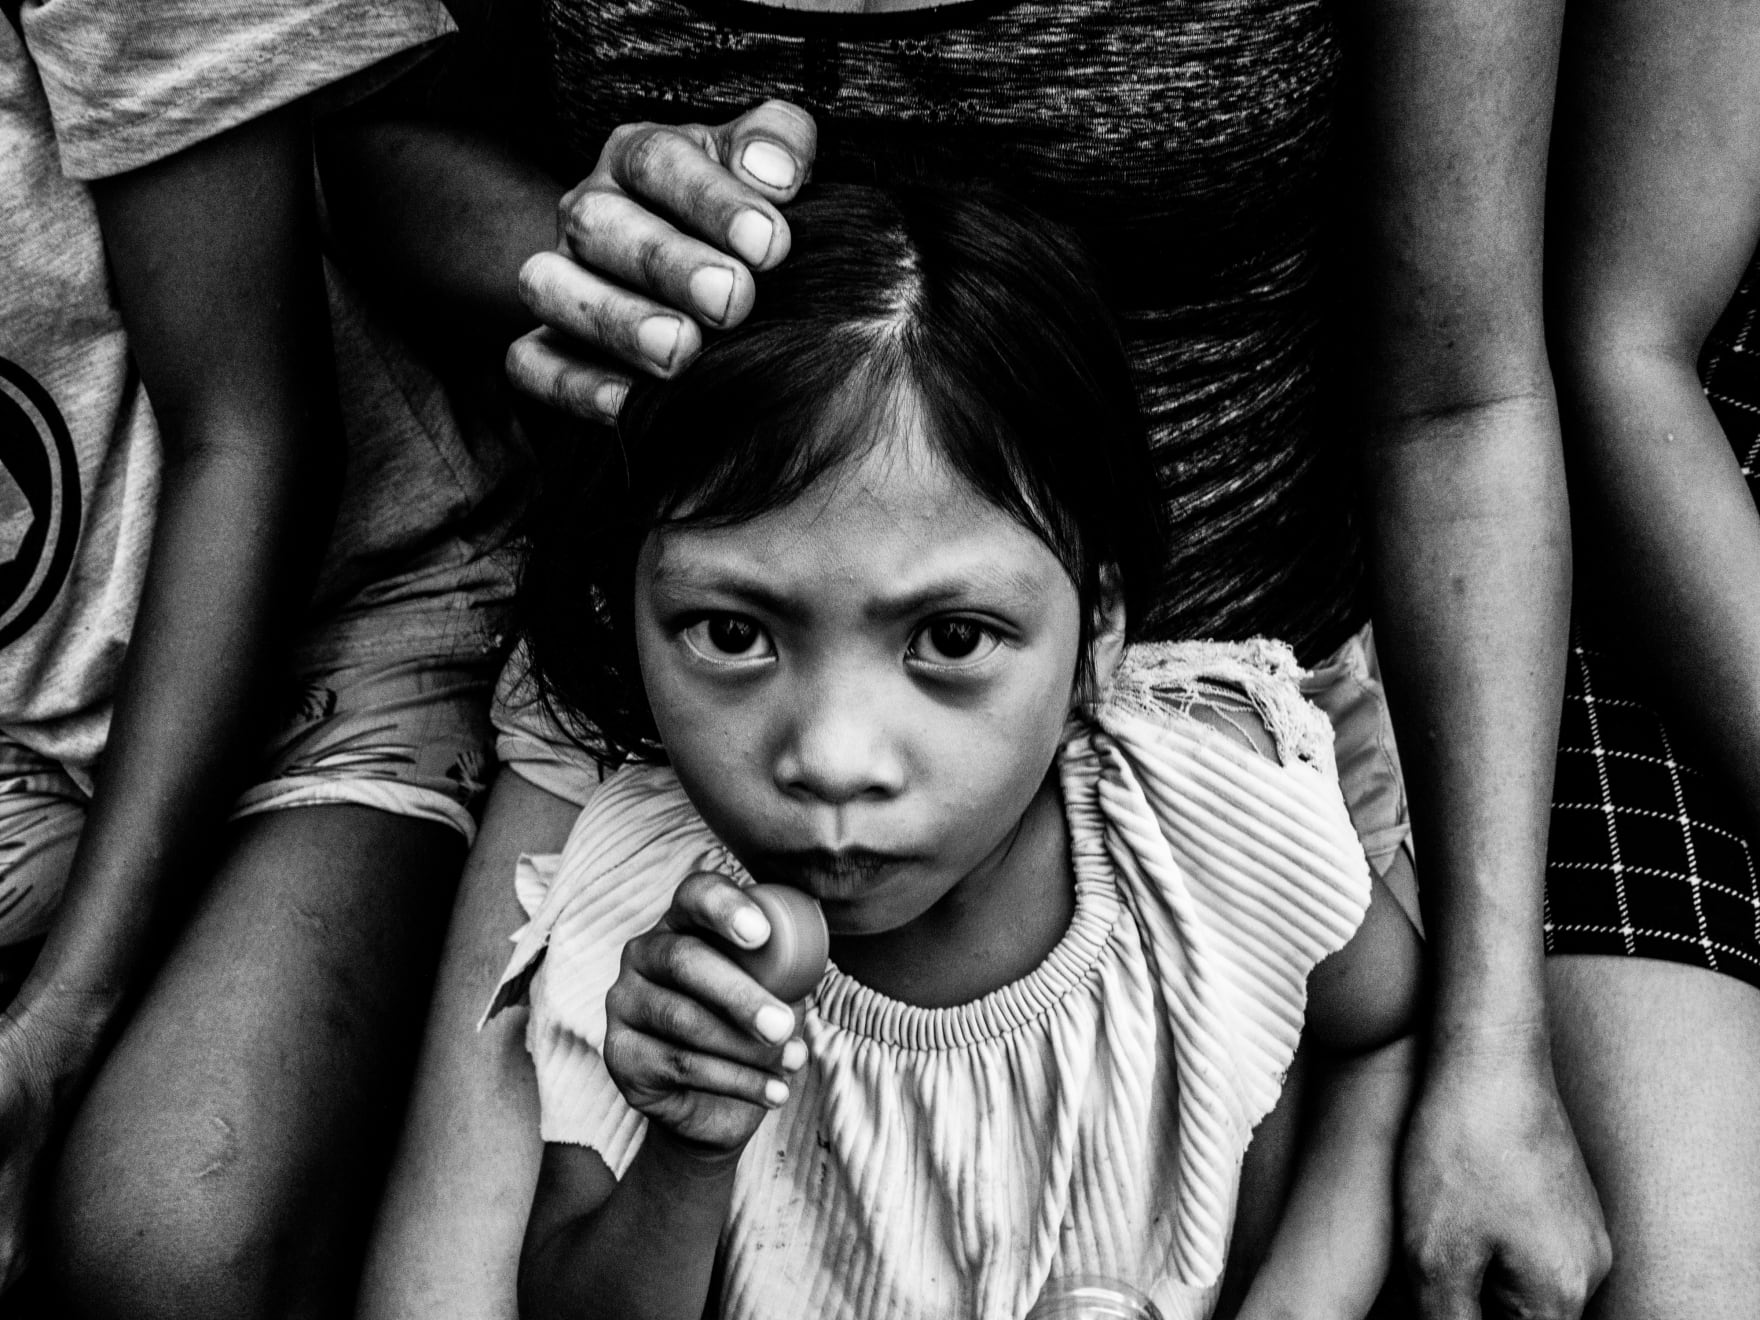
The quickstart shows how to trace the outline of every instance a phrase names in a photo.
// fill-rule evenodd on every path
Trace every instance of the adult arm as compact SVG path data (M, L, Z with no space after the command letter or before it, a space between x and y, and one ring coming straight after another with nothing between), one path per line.
M1582 544L1592 549L1581 577L1586 597L1616 604L1620 636L1651 671L1660 700L1683 718L1728 777L1756 834L1760 834L1760 522L1740 466L1700 385L1695 364L1760 239L1760 10L1743 3L1664 4L1601 0L1573 7L1561 82L1549 235L1549 307Z
M451 355L492 345L497 354L536 323L519 298L519 269L532 254L553 247L557 237L557 204L564 188L522 148L521 127L503 111L510 104L535 114L528 88L517 85L532 76L520 59L521 6L502 3L509 17L477 23L405 78L319 126L317 152L331 242L343 266L431 350Z
M6 1074L5 1152L0 1155L0 1219L15 1251L30 1174L54 1127L75 1102L129 1001L147 977L165 934L206 873L253 741L265 730L260 699L301 611L333 515L342 455L311 185L310 144L304 109L297 104L94 188L120 306L144 385L162 426L164 457L157 523L144 592L120 681L104 763L53 932L0 1029L0 1073Z
M1608 1265L1608 1246L1597 1202L1552 1081L1542 973L1542 885L1569 610L1569 529L1558 428L1541 318L1541 254L1544 184L1562 5L1553 0L1359 0L1354 8L1364 246L1356 293L1365 303L1363 368L1377 637L1408 780L1436 989L1425 1077L1404 1152L1402 1178L1407 1262L1426 1318L1477 1316L1481 1285L1516 1314L1574 1316Z

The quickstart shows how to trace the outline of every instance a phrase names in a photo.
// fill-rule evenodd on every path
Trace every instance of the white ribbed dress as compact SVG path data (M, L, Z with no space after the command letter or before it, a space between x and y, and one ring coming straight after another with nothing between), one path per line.
M766 1118L742 1156L727 1230L724 1315L734 1320L1019 1320L1051 1277L1093 1273L1133 1283L1172 1320L1207 1316L1220 1281L1248 1138L1275 1101L1301 1031L1308 972L1353 933L1369 901L1369 873L1332 771L1330 729L1297 692L1294 658L1278 644L1168 643L1131 648L1103 700L1074 719L1059 759L1076 877L1075 915L1065 936L1033 973L974 1002L948 1009L920 1009L881 996L831 967L808 1004L803 1032L812 1056L783 1108ZM614 774L586 806L562 854L522 867L521 896L529 913L495 1007L531 992L528 1038L539 1082L543 1139L590 1146L621 1176L642 1139L646 1121L626 1105L597 1054L622 945L657 922L683 876L706 865L746 876L695 814L669 770L641 766ZM1280 764L1191 712L1201 704L1233 720L1250 712L1272 732Z

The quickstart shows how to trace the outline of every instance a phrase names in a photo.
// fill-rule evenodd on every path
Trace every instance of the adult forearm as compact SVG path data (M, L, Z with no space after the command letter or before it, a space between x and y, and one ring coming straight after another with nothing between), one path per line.
M592 1213L543 1227L538 1210L520 1268L521 1314L531 1320L701 1320L710 1292L717 1246L730 1209L737 1156L707 1160L682 1148L651 1124L643 1144L613 1191ZM540 1207L547 1198L543 1175L536 1195Z
M342 445L311 187L310 140L302 106L291 106L139 170L94 185L122 316L164 441L156 529L94 797L53 933L18 1001L34 1015L73 1021L75 1063L90 1057L113 1016L144 977L156 932L190 892L197 861L217 843L240 766L262 724L251 717L300 620L340 487Z
M1376 446L1373 489L1377 634L1410 794L1429 945L1437 975L1433 1025L1438 1037L1543 1023L1542 884L1566 647L1570 564L1568 517L1554 406L1549 392L1537 391L1391 427Z
M216 845L251 748L266 730L261 697L282 666L285 642L299 621L312 566L323 543L334 497L300 462L277 465L219 447L199 446L168 466L146 586L116 700L105 758L54 931L20 997L20 1004L49 1010L74 1033L67 1045L93 1051L115 1015L144 978L168 919L185 907Z
M332 239L345 266L427 339L492 344L496 351L537 324L520 299L517 275L530 256L556 245L557 207L563 187L491 134L405 117L343 121L319 135L319 153Z

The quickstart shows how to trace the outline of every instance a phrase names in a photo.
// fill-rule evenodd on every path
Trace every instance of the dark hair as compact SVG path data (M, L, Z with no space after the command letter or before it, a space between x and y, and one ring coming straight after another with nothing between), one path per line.
M517 612L537 689L556 720L601 760L664 760L641 681L633 633L633 585L638 552L655 526L736 524L786 505L872 440L876 422L904 398L914 405L928 443L975 490L1038 535L1065 566L1082 602L1084 665L1101 600L1100 568L1116 565L1130 621L1145 617L1141 595L1154 580L1163 549L1156 488L1125 353L1093 268L1073 238L999 193L918 187L839 187L810 191L788 212L793 250L779 269L758 276L756 310L741 327L713 339L696 361L673 381L638 380L623 407L616 438L585 477L548 492L530 540Z

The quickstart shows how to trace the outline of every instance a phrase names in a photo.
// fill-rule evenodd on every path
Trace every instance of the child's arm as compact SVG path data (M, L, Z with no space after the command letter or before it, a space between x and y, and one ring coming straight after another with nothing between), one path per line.
M699 1320L709 1297L716 1249L728 1213L738 1158L767 1112L787 1101L786 1076L805 1062L806 1046L794 1036L795 1014L703 938L705 932L745 947L761 946L770 933L761 911L726 877L698 872L681 885L662 924L625 946L620 977L606 997L605 1065L628 1103L649 1120L641 1146L620 1180L591 1149L547 1144L520 1261L520 1313L529 1320L604 1316L624 1320Z
M122 674L99 780L52 934L0 1030L0 1079L6 1090L4 1167L0 1169L0 1227L10 1228L22 1213L28 1170L46 1146L54 1115L67 1113L217 848L244 759L263 726L258 698L301 608L330 523L342 465L327 321L310 184L309 142L303 110L295 105L94 188L125 324L164 437L162 485L146 584Z
M1294 1181L1269 1248L1238 1314L1241 1320L1358 1320L1369 1311L1385 1277L1393 1247L1396 1156L1416 1077L1417 1053L1412 1031L1419 1018L1422 980L1419 939L1388 890L1377 880L1369 912L1350 943L1314 970L1304 1042L1314 1053L1314 1069L1297 1150Z

